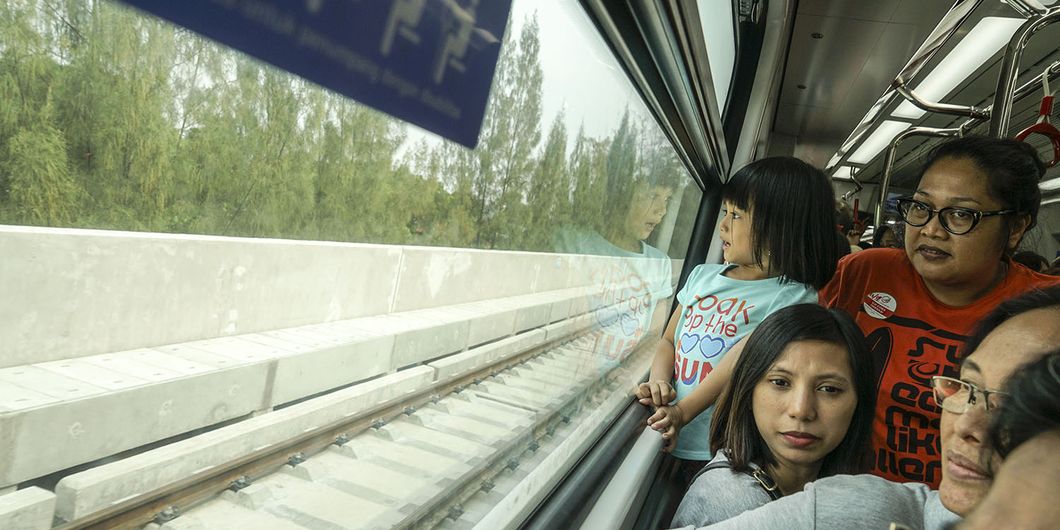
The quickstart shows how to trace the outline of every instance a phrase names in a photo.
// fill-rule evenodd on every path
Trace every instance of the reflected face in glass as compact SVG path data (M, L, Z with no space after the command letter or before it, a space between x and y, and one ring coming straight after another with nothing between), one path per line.
M1009 236L1003 216L984 217L969 233L955 236L942 228L937 215L921 228L906 224L905 247L907 254L915 269L929 286L936 285L952 287L973 286L991 282L996 276L1006 244L1011 237L1013 245L1022 232ZM913 198L935 209L950 207L961 207L987 211L1004 209L1006 205L989 193L987 176L969 159L944 158L935 162L924 174Z
M958 414L942 409L941 416L942 480L939 487L940 499L946 508L959 515L965 515L982 500L993 482L991 463L995 454L987 441L988 426L995 409L988 412L985 407L985 400L980 400L963 413ZM1015 370L1040 356L1060 342L1060 309L1050 308L1029 311L1013 317L999 326L985 338L979 347L963 361L960 379L985 390L998 390Z
M634 194L626 220L626 232L627 236L641 241L649 237L654 230L662 221L666 214L670 199L674 192L673 188L660 186L639 186Z
M837 447L845 437L857 404L853 375L847 350L840 344L816 340L790 342L754 389L752 407L756 424L760 434L779 465L788 468L819 466L821 460Z
M723 217L720 224L719 236L723 244L723 255L726 262L738 265L755 265L751 243L751 227L752 211L741 209L726 200L723 204Z

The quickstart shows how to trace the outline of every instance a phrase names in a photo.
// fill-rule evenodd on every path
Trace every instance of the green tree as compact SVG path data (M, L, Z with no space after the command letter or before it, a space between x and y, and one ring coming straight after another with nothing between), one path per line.
M527 211L524 203L527 191L528 179L534 165L533 154L540 140L542 72L539 61L538 21L535 13L524 22L518 40L509 39L502 51L476 155L471 191L473 200L472 207L478 229L474 244L484 248L518 248Z
M567 176L567 158L566 149L567 137L565 112L561 110L553 120L541 157L532 174L528 198L530 217L525 243L528 250L550 251L553 229L566 225L569 220L569 209L570 182Z

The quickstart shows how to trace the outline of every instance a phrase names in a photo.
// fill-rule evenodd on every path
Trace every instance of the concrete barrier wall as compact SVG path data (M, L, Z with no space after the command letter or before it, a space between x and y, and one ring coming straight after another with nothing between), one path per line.
M614 280L611 272L638 260L597 256L378 245L11 226L0 226L0 368L315 324L601 284Z

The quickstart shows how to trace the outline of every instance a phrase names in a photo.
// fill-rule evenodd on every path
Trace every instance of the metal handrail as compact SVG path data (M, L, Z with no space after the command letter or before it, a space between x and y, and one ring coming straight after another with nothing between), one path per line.
M966 116L983 120L990 119L990 111L970 105L959 105L927 101L906 85L905 81L900 76L892 83L892 87L903 97L912 104L925 111L962 116Z
M1015 93L1013 89L1019 73L1018 67L1027 44L1031 36L1047 26L1060 21L1060 5L1049 9L1028 19L1016 32L1010 40L1004 56L993 103L991 107L991 119L989 131L990 136L998 138L1006 138L1010 126L1012 107Z
M888 147L884 163L884 170L879 187L879 199L876 204L874 216L874 227L878 227L882 224L883 212L898 146L906 138L912 136L950 137L963 135L964 125L953 128L943 128L913 127L902 132L895 136Z
M1034 0L1034 5L1025 0L1002 0L1019 13L1026 18L1029 18L1043 13L1048 9Z
M897 144L906 137L915 135L918 131L922 132L928 128L913 127L896 136L889 147L884 163L883 174L880 184L880 199L876 206L874 218L874 226L879 226L882 221L882 205L886 198L892 172ZM1050 80L1060 76L1060 61L1055 61L1045 70L1013 91L1011 101L1020 100L1039 89L1041 85L1043 76L1048 75ZM935 131L956 131L956 135L960 135L982 122L985 118L973 117L955 128L945 129L935 129ZM991 114L992 104L982 109L987 115ZM940 134L936 135L925 133L921 135L946 137L954 134Z

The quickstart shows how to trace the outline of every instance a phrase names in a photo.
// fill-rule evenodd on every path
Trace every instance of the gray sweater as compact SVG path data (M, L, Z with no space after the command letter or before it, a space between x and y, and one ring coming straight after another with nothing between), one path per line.
M961 519L943 506L937 492L920 483L896 483L871 475L838 475L807 484L803 491L782 498L709 527L713 529L806 529L843 530L847 529L884 530L894 521L914 529L941 530Z
M729 467L707 470L700 474L689 488L679 506L670 526L705 526L734 517L748 510L752 510L770 502L771 498L759 483L747 473L734 471ZM728 461L724 449L715 455L710 464Z

